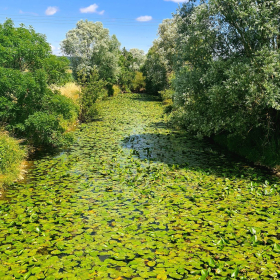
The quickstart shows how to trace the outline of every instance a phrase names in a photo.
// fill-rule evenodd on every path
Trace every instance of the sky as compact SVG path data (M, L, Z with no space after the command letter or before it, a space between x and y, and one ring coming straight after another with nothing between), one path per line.
M21 22L27 26L31 25L39 33L45 34L49 43L51 44L54 54L60 55L60 43L65 37L67 32L75 27L77 21L87 19L94 22L99 21L103 23L104 27L109 29L111 35L115 34L123 47L129 49L134 48L143 49L146 53L152 45L153 40L157 38L157 32L158 26L164 19L172 17L172 13L175 13L179 5L188 0L120 0L116 1L108 0L44 0L40 1L36 0L12 0L6 1L0 0L0 23L3 23L7 18L11 18L17 27Z

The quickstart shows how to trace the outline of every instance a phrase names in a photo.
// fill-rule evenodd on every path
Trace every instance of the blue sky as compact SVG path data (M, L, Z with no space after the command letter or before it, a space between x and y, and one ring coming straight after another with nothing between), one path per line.
M159 24L163 19L172 17L172 13L176 12L178 5L187 0L120 0L116 1L108 0L79 0L45 0L41 1L35 0L10 0L8 1L0 1L0 22L3 23L7 17L13 19L16 25L20 23L33 26L37 32L45 34L49 43L53 46L53 52L58 55L60 43L65 37L66 32L74 28L77 21L81 19L87 19L93 21L99 21L103 22L104 26L110 30L110 35L115 34L122 45L128 49L133 48L143 49L146 53L151 46L153 41L157 36L157 29Z

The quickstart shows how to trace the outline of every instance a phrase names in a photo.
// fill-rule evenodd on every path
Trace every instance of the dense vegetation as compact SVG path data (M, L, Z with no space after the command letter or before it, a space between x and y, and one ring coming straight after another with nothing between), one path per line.
M279 151L279 100L280 78L279 74L280 60L279 47L280 43L279 16L279 1L269 1L235 0L229 1L217 0L203 1L198 5L192 1L183 4L171 20L163 22L159 29L159 39L155 41L147 56L146 74L147 78L147 87L154 92L169 90L173 93L174 108L173 117L174 123L183 127L191 133L200 137L210 136L234 151L239 153L253 161L273 166L279 163L280 156ZM168 76L174 72L173 84L168 85Z
M20 166L25 155L25 151L16 140L9 136L3 132L0 131L0 194L5 184L11 184L19 175L20 174L20 170L19 166Z
M127 94L108 99L99 104L102 121L85 124L75 132L78 140L67 152L54 157L47 156L35 162L25 181L14 185L6 194L7 201L0 201L0 280L21 279L97 279L201 279L278 279L280 270L279 217L279 180L235 158L207 142L193 139L185 131L175 131L168 128L161 103L147 95Z
M99 23L79 21L74 29L68 32L61 48L69 58L53 56L44 36L25 26L15 27L10 19L0 26L0 182L10 183L20 174L19 166L25 154L22 142L54 152L53 148L67 145L67 150L53 155L40 156L23 181L17 182L0 199L0 280L111 279L198 279L244 279L280 279L280 242L279 179L264 169L257 168L202 138L209 137L253 161L272 166L279 164L279 82L280 10L279 1L223 0L208 0L197 4L195 0L182 4L172 18L163 21L159 28L158 37L147 55L139 49L121 50L119 40ZM78 118L81 122L80 129L67 133ZM149 94L130 94L146 90Z
M62 50L69 56L70 60L65 57L58 57L51 54L51 48L44 35L35 32L32 27L27 28L23 25L15 27L11 19L0 25L0 47L1 51L0 62L0 127L15 137L25 139L28 144L37 147L60 147L70 143L73 136L67 132L69 127L79 119L82 122L89 122L95 119L98 114L96 103L108 96L112 96L125 91L143 91L145 87L144 78L140 70L145 60L144 52L134 48L129 52L124 48L121 52L120 45L115 35L110 36L108 29L103 28L102 23L96 23L85 21L79 21L75 29L71 30L66 34L66 38L62 43ZM60 91L66 83L75 81L82 89L72 95L64 90L62 95Z
M51 49L44 36L35 32L32 28L27 28L23 26L16 28L11 20L7 20L5 23L0 25L0 45L1 49L0 64L0 125L16 136L28 139L29 143L38 146L44 145L57 146L64 144L68 137L65 133L66 129L65 122L70 122L76 119L78 114L78 108L71 100L59 94L59 92L54 92L48 87L52 83L61 83L70 79L68 72L67 74L68 64L67 59L63 58L59 58L51 54Z

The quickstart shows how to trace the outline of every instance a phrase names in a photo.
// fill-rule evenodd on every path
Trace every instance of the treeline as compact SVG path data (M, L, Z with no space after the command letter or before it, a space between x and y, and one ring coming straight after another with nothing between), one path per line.
M194 0L183 4L174 15L172 19L163 21L159 28L159 36L148 53L144 72L146 77L147 91L158 92L166 99L172 99L172 121L198 137L211 137L231 150L238 153L252 161L275 167L279 161L280 152L279 148L280 132L279 126L280 94L280 30L279 26L280 18L280 7L278 1L225 0L209 0L196 4Z
M63 52L69 57L59 57L52 55L51 48L44 35L38 33L31 27L27 28L23 25L15 27L13 21L8 18L0 27L0 182L11 182L19 173L19 165L26 153L24 147L31 146L35 148L48 147L60 147L70 143L73 139L72 134L67 132L71 126L79 120L85 123L93 120L98 116L97 102L103 99L121 92L143 91L145 87L144 78L140 70L145 60L145 55L143 51L136 49L120 49L120 44L115 35L109 36L109 30L104 28L102 23L95 23L87 21L79 21L75 29L69 31L61 45ZM76 92L67 92L69 85L71 81ZM23 146L15 139L21 139L21 143L28 144Z

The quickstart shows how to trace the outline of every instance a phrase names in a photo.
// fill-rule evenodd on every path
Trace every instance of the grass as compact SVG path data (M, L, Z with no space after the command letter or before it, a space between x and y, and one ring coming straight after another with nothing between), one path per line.
M0 192L4 187L4 185L10 184L14 181L19 177L21 168L21 164L25 156L25 152L23 148L22 148L17 140L11 137L5 132L0 132Z
M73 82L70 82L60 87L53 85L52 85L51 89L54 90L59 90L63 96L65 96L71 99L77 104L80 96L81 91L81 87L77 85L77 84Z

